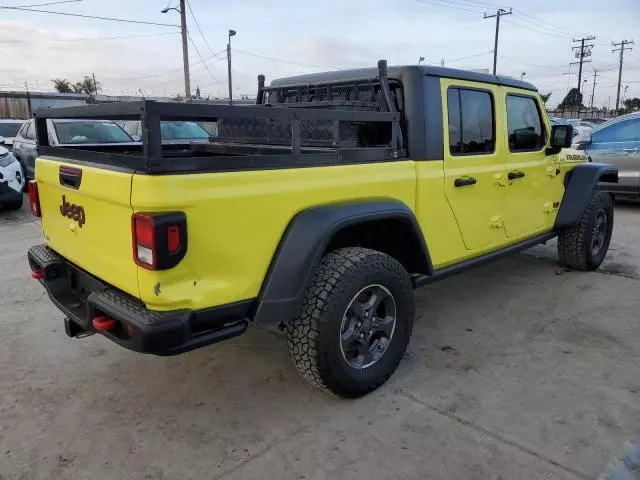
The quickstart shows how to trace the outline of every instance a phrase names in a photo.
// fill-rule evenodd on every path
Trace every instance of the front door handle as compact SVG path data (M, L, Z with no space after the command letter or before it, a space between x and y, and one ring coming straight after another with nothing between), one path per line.
M623 147L622 152L626 153L630 153L630 154L634 153L638 153L638 149L636 148L624 148Z
M520 171L513 171L508 173L508 179L511 180L517 179L525 177L525 173Z
M455 179L454 184L455 187L461 187L476 184L477 182L475 178L471 177L463 177Z

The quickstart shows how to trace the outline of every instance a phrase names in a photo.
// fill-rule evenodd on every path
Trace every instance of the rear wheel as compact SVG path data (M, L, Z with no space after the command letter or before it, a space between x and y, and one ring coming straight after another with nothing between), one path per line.
M600 191L595 191L591 197L587 206L576 227L561 231L558 237L558 250L560 263L572 269L587 271L597 269L603 261L608 250L612 233L614 216L613 201L610 194Z
M373 250L353 247L341 249L325 255L313 275L299 316L286 327L291 358L303 377L319 388L345 398L354 398L367 394L382 385L396 369L406 349L412 331L414 311L412 283L409 275L399 262L387 255Z

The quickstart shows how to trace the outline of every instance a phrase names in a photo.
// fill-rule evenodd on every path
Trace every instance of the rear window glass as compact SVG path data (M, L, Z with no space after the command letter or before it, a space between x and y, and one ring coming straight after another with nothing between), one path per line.
M56 133L61 144L89 144L118 143L133 142L131 138L120 126L113 122L101 121L74 121L72 122L54 122Z
M199 139L208 139L209 135L206 130L205 130L195 122L162 122L161 127L161 138L164 140Z
M451 155L479 155L494 152L495 143L493 105L491 93L484 91L456 88L449 88L448 93L448 118L450 151Z
M23 124L23 122L10 123L8 122L2 122L0 125L0 136L5 137L11 137L9 138L15 137Z

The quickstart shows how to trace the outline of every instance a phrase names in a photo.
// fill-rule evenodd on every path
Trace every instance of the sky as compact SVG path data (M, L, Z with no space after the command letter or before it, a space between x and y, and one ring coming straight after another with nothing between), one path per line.
M226 42L229 28L238 32L232 39L232 70L234 97L255 96L258 74L265 74L268 81L277 77L344 68L374 66L379 58L386 58L390 65L415 64L422 55L424 63L464 69L492 69L495 19L483 19L484 13L495 14L496 8L514 9L512 14L501 18L497 73L525 79L536 85L542 93L551 92L550 106L560 102L570 87L578 86L577 65L569 66L575 60L572 39L594 34L591 63L584 66L583 80L587 78L584 103L588 102L592 91L593 69L598 69L594 105L615 104L618 54L612 52L611 41L632 40L640 22L640 0L576 0L571 2L552 0L514 0L509 2L470 0L326 0L317 3L287 0L188 0L187 16L192 90L199 86L203 96L227 97ZM24 90L25 81L31 91L51 91L53 78L66 78L74 82L94 73L105 94L124 95L172 96L184 93L179 15L174 9L163 15L161 9L177 5L178 0L84 0L30 8L173 25L169 26L128 23L0 8L0 90ZM622 86L628 86L626 97L640 97L640 37L636 46L625 54ZM56 0L0 0L0 7L42 4Z

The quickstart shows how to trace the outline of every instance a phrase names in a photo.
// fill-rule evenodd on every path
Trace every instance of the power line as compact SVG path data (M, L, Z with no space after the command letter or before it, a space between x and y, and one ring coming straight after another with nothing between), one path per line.
M340 69L340 67L321 65L308 64L285 60L277 58L240 50L233 48L232 50L235 52L255 57L277 62L284 63L292 64L296 65L317 68L321 68Z
M108 17L95 16L73 13L53 11L19 7L0 6L0 9L23 11L42 13L57 15L103 20L108 21L113 21L117 22L139 24L159 26L179 28L179 25L133 20Z
M464 8L457 6L449 5L441 3L437 3L433 1L423 0L414 0L420 3L432 5L451 8L457 10L469 12L474 14L478 14L482 10L472 10L465 8ZM442 1L446 1L448 0L444 0Z
M506 59L514 62L520 64L536 68L563 68L567 66L565 65L537 65L524 62L517 60L513 58L502 55L498 55L498 57Z
M493 50L488 50L490 51L487 51L472 55L453 59L442 59L447 63L455 62L472 58L474 58L493 53Z
M534 28L511 21L504 20L506 21L504 22L518 27L538 33L558 38L570 39L571 37L567 35L563 35L554 33L547 32L539 29Z
M144 79L153 78L166 75L179 71L183 71L183 67L173 69L166 71L158 73L140 77L122 77L120 78L108 77L100 75L100 77L104 79L121 81L126 80L140 80ZM189 64L190 67L201 64L215 57L215 55L211 56L197 62ZM217 52L217 56L218 55L224 51Z
M10 7L17 8L25 8L34 7L45 6L62 4L82 2L84 0L56 0L58 1L53 1L51 2L34 4L24 5L16 5Z
M213 50L206 39L200 26L196 16L195 15L191 6L189 0L186 1L190 13L201 36L203 41L207 47L209 51L209 52L213 54Z
M45 42L58 42L62 43L84 41L100 41L124 39L148 37L153 37L171 35L175 35L180 32L164 32L166 33L147 34L133 35L110 37L77 38L71 39L54 39L32 40L0 40L0 43L21 44L39 44Z
M557 28L559 32L566 32L572 30L567 30L566 26L561 26L548 21L542 20L521 10L513 9L518 13L536 21L542 24L547 24ZM583 32L573 31L573 33L579 34L584 36L588 36ZM545 25L540 25L543 26ZM549 27L544 27L547 28Z
M214 81L221 83L221 82L211 71L208 66L203 59L203 58L191 36L187 31L189 41L190 41L194 48L198 56L202 62L205 68Z

